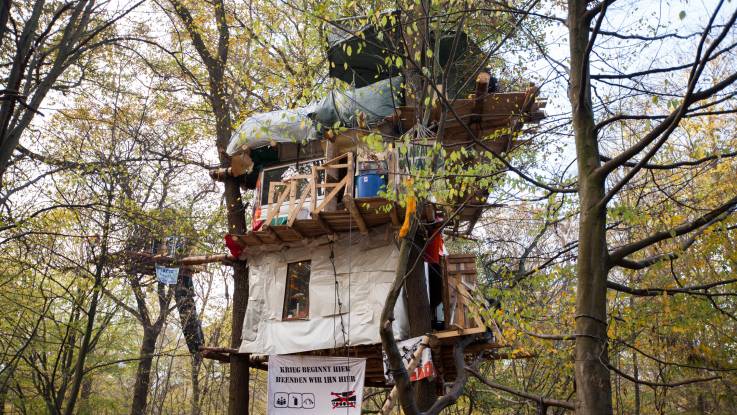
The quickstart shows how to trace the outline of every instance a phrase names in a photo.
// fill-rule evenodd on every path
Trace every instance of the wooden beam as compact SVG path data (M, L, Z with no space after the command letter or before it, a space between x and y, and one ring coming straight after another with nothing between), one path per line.
M262 230L264 230L267 232L279 242L277 243L283 243L284 241L282 239L270 226L267 225L263 227Z
M216 181L222 182L226 181L229 177L233 177L232 170L231 168L217 168L215 169L210 169L209 174L212 179Z
M135 256L142 257L148 261L153 262L160 262L169 263L186 266L193 265L199 265L218 262L232 262L239 261L239 259L229 254L211 254L190 256L181 258L176 258L164 255L154 255L138 252L132 252L131 254Z
M312 214L313 219L317 220L318 224L325 232L329 234L334 234L335 232L334 231L324 218L322 217L320 212L315 213Z
M401 225L398 214L398 210L399 208L396 202L392 202L392 206L390 210L389 209L389 213L392 223L392 225L396 227L400 227Z
M335 211L335 209L331 209L329 203L332 201L334 201L338 193L345 185L347 181L348 177L346 177L340 181L336 183L326 183L318 186L320 186L325 188L329 187L333 187L333 190L327 195L325 197L321 203L316 209L318 212L323 210L328 211Z
M359 228L361 234L366 235L368 234L368 229L364 219L361 214L361 213L352 196L346 195L344 197L344 202L348 210L353 218L356 222Z
M435 210L431 202L425 202L424 205L424 213L427 221L431 223L435 222Z
M487 331L487 327L474 327L476 328L464 329L460 328L456 330L449 330L433 333L433 336L438 339L443 339L461 336L471 335L476 334L483 333Z

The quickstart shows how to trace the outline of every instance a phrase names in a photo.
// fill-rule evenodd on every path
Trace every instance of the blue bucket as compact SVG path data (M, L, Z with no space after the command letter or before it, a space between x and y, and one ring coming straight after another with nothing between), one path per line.
M376 197L381 190L385 189L385 176L373 171L367 171L359 174L356 178L356 197L362 198L369 197Z

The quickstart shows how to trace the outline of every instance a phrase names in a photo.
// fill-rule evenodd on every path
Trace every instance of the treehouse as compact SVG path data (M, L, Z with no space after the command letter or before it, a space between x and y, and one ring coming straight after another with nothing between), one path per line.
M129 248L125 254L129 274L151 276L157 279L160 284L173 284L175 303L179 313L182 330L190 353L197 353L204 342L204 337L200 321L197 314L193 281L193 275L200 270L198 264L211 262L211 258L203 257L187 257L193 243L190 238L180 235L154 236L153 230L140 225L129 241ZM175 270L173 280L163 281L159 275L162 268L168 270ZM175 215L177 212L169 211L168 215ZM186 233L193 234L191 229ZM183 261L179 260L185 257L188 258Z
M410 290L406 285L394 308L393 334L397 340L428 334L440 379L450 380L455 376L450 357L453 343L461 336L487 334L488 342L482 347L492 354L503 345L500 332L493 322L483 322L479 310L491 307L488 301L477 293L476 257L469 255L452 255L444 251L442 237L471 233L485 206L491 189L473 186L465 193L450 199L423 198L414 211L388 195L407 195L407 181L422 165L442 172L449 164L441 155L457 151L467 155L454 162L469 165L485 158L502 155L525 143L518 138L524 127L542 120L545 101L538 99L534 86L521 91L499 92L490 73L483 71L472 74L474 91L468 98L455 98L462 91L455 85L453 94L438 87L439 106L420 111L404 99L403 81L399 72L375 73L375 56L341 53L345 45L368 37L374 39L388 27L372 27L360 34L335 38L328 53L332 77L352 82L350 89L332 91L325 99L300 109L258 114L246 119L234 133L227 151L232 158L231 168L211 171L213 178L235 177L244 188L254 190L250 230L244 235L229 235L231 253L249 263L249 298L239 350L206 348L206 356L228 362L227 353L247 353L261 369L270 354L345 355L367 358L366 385L387 386L381 351L380 316L395 277L400 258L397 235L407 215L417 214L419 226L411 256L413 281L420 281ZM419 331L413 324L430 316L430 326ZM455 55L447 51L440 60L452 66ZM462 52L474 49L464 34ZM430 157L429 147L445 149ZM458 184L451 179L443 179L449 188Z

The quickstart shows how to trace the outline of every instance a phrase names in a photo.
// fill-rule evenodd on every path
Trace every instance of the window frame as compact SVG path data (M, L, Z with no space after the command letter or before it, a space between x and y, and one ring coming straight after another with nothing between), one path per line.
M282 321L296 321L309 320L310 312L309 308L310 300L309 288L311 276L311 259L303 259L305 260L296 261L287 263L284 294L282 310ZM290 279L292 275L290 272L292 266L298 266L306 262L309 268L306 281L305 293L305 308L306 310L304 316L288 317L289 298L299 293L299 292L292 293L290 289ZM300 277L296 271L293 276L295 278Z

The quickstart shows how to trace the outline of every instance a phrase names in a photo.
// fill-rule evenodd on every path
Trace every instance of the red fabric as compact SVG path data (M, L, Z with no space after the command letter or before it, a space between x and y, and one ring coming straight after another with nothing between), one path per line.
M231 234L226 234L224 238L225 239L225 243L230 252L234 257L238 258L243 251L243 249L239 243L235 240Z
M440 264L440 257L443 250L443 241L442 237L441 232L438 232L429 242L426 249L424 253L424 260L429 263Z

